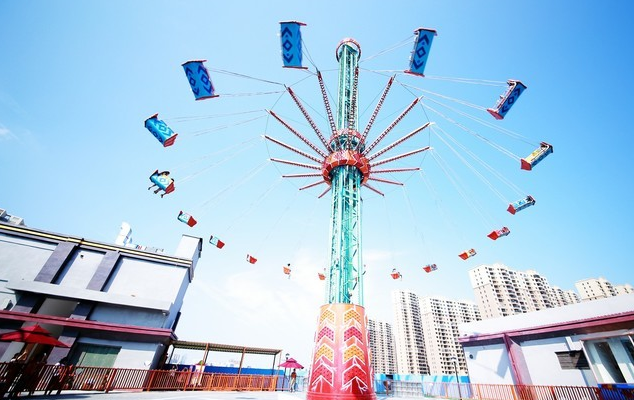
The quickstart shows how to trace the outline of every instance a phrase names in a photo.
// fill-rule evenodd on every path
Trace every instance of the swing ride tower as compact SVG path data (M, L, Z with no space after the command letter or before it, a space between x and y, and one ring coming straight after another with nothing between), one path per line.
M370 362L367 321L363 304L363 268L361 246L361 211L362 201L360 193L361 186L368 180L370 165L363 153L365 140L358 131L357 91L358 87L358 63L361 49L358 43L352 39L345 39L339 45L336 51L339 68L338 106L336 116L336 126L327 146L330 152L322 165L322 176L329 183L332 194L330 233L331 237L330 264L326 276L326 304L321 307L315 339L315 344L307 400L334 399L375 399L373 373Z
M312 142L273 111L268 113L317 154L313 155L266 135L266 139L314 162L309 164L274 158L270 159L276 162L312 170L316 172L282 175L286 178L317 177L318 181L299 188L303 190L323 184L328 186L319 198L332 191L330 230L331 242L329 265L324 275L326 282L325 303L320 309L306 400L344 399L375 400L374 376L370 361L367 319L364 306L362 249L361 188L364 187L380 195L385 195L369 183L376 182L394 185L404 185L400 182L377 177L381 174L417 171L419 167L392 168L388 169L376 167L429 150L428 146L390 157L377 159L382 155L418 134L432 123L426 123L379 150L371 153L375 148L420 101L416 98L367 146L366 139L394 81L394 76L389 79L363 132L358 131L358 94L360 46L354 39L348 38L341 41L335 50L338 64L338 93L336 113L332 111L321 72L316 73L330 127L330 138L323 135L298 97L289 86L286 90L315 132L323 147ZM282 40L283 58L288 67L301 68L299 51L293 52L291 42L295 41L295 49L301 42L298 33L292 34L286 23L282 23ZM301 23L290 21L297 28Z

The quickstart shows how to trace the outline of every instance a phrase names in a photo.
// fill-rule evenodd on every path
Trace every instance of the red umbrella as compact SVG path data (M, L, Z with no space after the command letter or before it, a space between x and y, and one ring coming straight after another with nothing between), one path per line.
M283 363L279 364L279 367L288 368L303 369L304 367L300 364L293 358L289 358Z
M49 331L36 324L36 325L21 328L17 330L0 335L0 341L11 342L35 343L55 346L60 347L71 347L53 337L52 337Z

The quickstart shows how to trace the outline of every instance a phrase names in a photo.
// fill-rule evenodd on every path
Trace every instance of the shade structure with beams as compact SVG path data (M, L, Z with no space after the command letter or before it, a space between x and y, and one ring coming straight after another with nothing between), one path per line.
M51 336L49 331L36 324L31 326L23 327L15 331L5 333L0 336L0 341L9 342L17 342L41 344L46 345L50 345L58 347L70 347L70 346Z

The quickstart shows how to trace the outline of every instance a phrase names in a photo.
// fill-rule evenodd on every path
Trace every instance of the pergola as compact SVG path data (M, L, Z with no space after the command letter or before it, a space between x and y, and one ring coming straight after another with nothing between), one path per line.
M272 370L274 371L278 354L280 354L281 358L282 349L274 349L223 344L204 342L199 342L176 340L171 342L172 350L170 354L170 361L175 349L199 350L204 352L202 360L205 365L206 363L209 352L240 353L241 357L238 370L238 374L241 372L245 354L269 355L273 356Z

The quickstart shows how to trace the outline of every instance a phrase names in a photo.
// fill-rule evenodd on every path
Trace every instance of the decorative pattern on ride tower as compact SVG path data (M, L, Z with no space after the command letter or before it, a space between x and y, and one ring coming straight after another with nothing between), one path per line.
M365 309L360 305L342 303L322 305L317 330L315 337L315 347L308 391L306 400L340 399L362 399L375 400L373 373L370 363L370 354Z

